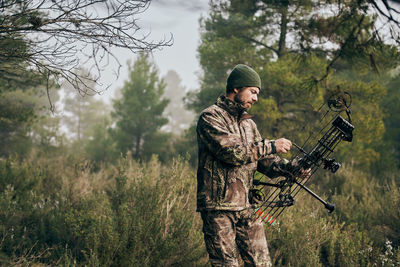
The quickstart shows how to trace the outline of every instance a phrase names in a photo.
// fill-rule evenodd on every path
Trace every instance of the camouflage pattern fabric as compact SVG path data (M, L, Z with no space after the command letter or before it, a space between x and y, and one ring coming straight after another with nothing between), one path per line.
M272 266L265 236L262 222L251 219L251 211L245 210L243 211L202 211L201 215L204 223L203 228L206 246L212 266L239 266L238 258L240 254L245 266Z
M252 186L254 173L257 170L267 175L272 178L280 175L278 166L282 166L289 163L276 155L272 154L271 141L262 138L254 122L242 106L222 95L218 98L217 103L204 110L201 114L197 126L197 134L199 153L197 179L198 183L197 192L197 210L225 210L238 211L250 208L249 195L249 191Z

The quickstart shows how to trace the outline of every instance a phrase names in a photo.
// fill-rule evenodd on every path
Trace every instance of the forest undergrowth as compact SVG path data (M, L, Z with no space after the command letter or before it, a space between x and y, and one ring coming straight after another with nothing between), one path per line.
M168 165L162 165L156 156L146 163L137 162L128 156L120 159L116 165L102 165L95 170L89 161L78 161L74 163L63 157L0 160L0 264L4 266L206 266L208 260L203 240L201 218L195 210L196 186L195 171L184 158L176 158ZM372 177L347 164L335 175L322 174L318 176L319 182L310 186L337 204L337 210L330 214L316 201L304 193L300 194L295 206L290 208L280 217L277 226L265 229L274 266L399 266L400 258L400 212L398 208L400 203L399 177L387 177L386 184L378 184Z

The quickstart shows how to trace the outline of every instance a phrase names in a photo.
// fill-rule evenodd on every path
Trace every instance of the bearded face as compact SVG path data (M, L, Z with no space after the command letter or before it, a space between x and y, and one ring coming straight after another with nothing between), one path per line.
M251 108L254 103L258 101L259 88L257 87L245 87L240 89L234 89L235 91L234 101L238 103L243 106L247 110Z

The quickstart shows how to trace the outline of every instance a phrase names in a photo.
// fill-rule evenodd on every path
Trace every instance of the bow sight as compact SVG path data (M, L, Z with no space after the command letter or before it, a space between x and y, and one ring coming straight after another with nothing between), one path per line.
M342 165L333 158L329 157L334 151L338 144L343 140L348 142L352 142L354 126L351 123L349 106L348 103L351 103L351 96L347 93L342 94L328 100L328 106L330 110L337 109L341 106L342 110L346 111L349 121L338 115L331 121L331 126L316 143L308 153L303 147L293 144L301 153L292 159L292 168L288 170L279 169L284 179L274 183L265 182L255 179L253 183L254 187L250 192L258 204L255 212L255 216L272 225L285 208L294 205L295 201L294 198L302 188L308 193L321 202L330 213L335 209L335 205L324 200L316 194L305 185L309 179L317 170L321 166L335 174ZM303 175L306 169L311 171L307 178ZM265 192L267 187L274 188L267 195Z
M341 140L351 142L353 137L352 132L355 127L339 115L333 122L331 127L320 140L318 140L317 144L309 154L297 145L293 144L304 154L304 158L300 158L298 162L303 169L307 169L313 166L313 165L318 166L323 165L323 169L330 169L333 174L341 167L340 163L335 162L335 159L329 158L326 156L333 152L337 145Z

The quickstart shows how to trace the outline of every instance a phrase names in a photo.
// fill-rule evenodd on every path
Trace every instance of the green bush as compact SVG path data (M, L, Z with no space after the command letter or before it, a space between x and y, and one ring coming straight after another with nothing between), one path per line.
M1 263L5 265L14 265L37 262L54 265L125 266L187 266L198 265L204 262L205 254L199 216L195 213L195 180L193 170L189 169L187 162L182 159L176 159L167 167L163 167L155 157L146 164L140 164L130 159L121 159L117 167L110 166L95 173L91 172L91 164L83 163L68 166L56 161L37 160L41 165L26 161L21 163L14 160L0 161L0 185L1 193L0 197Z
M266 230L267 238L270 242L271 255L276 266L396 266L400 264L399 257L399 235L400 227L398 223L399 219L399 187L393 178L391 183L383 186L378 183L376 178L345 164L337 174L319 174L318 186L314 185L310 186L317 192L329 192L331 196L331 202L335 203L337 207L333 214L328 214L325 208L317 201L303 191L298 197L295 205L285 211L279 219L278 227L271 227Z

